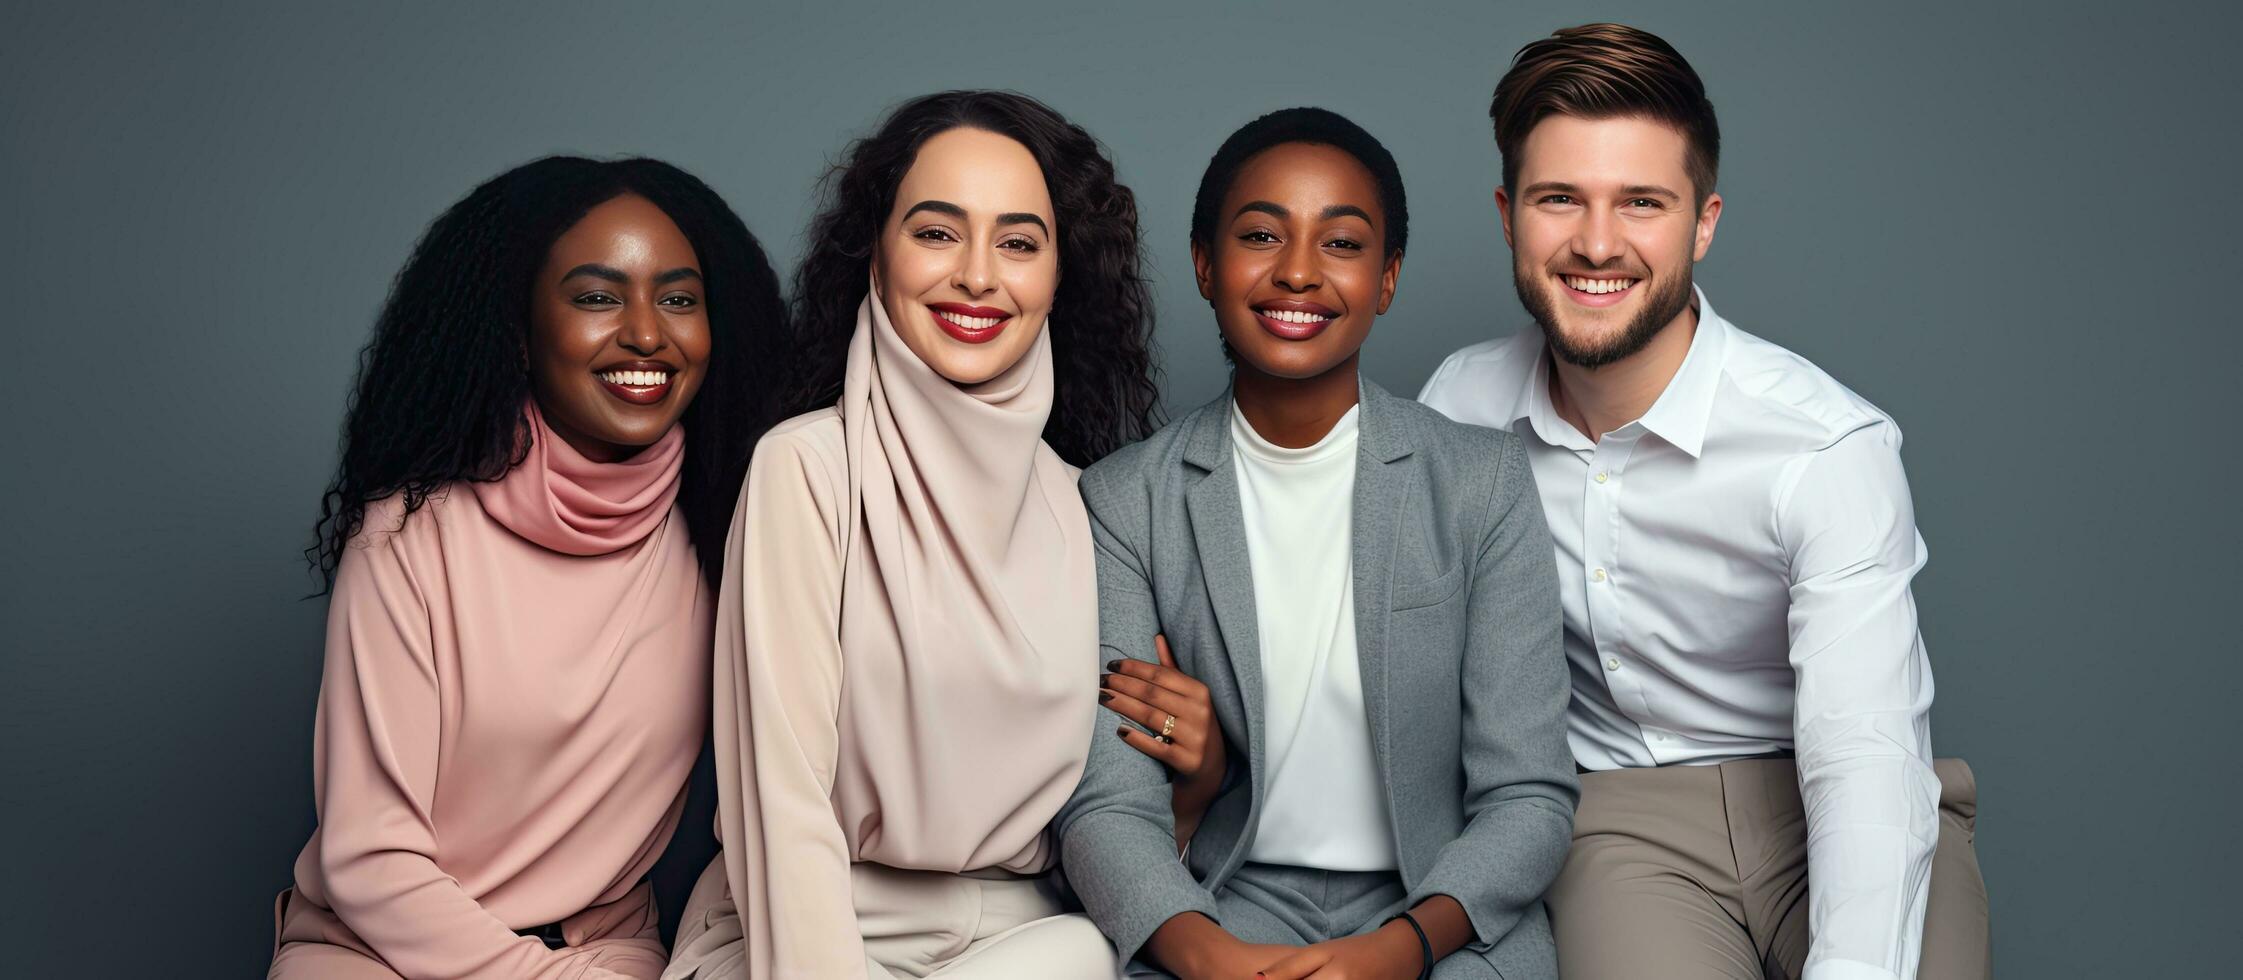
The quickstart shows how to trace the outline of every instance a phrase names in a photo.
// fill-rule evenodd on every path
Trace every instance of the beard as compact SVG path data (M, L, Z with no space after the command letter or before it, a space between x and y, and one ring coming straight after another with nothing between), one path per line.
M1639 313L1616 335L1596 347L1573 343L1558 326L1558 299L1551 293L1565 285L1548 286L1540 268L1531 272L1514 264L1514 282L1519 299L1541 329L1554 355L1567 363L1590 370L1617 362L1640 352L1687 308L1693 296L1689 264L1683 263L1676 274L1655 277L1653 289Z

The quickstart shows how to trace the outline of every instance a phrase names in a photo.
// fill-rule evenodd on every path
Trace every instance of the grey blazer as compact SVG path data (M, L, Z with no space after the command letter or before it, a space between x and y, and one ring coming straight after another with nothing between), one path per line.
M1554 945L1540 897L1566 859L1578 786L1563 723L1569 694L1552 545L1524 451L1509 432L1459 424L1365 381L1362 390L1352 546L1358 651L1368 721L1410 904L1444 893L1461 902L1476 932L1472 949L1511 979L1556 977ZM1263 699L1255 599L1230 438L1229 393L1089 468L1080 479L1097 550L1102 656L1156 661L1153 637L1164 632L1181 668L1209 686L1235 775L1203 819L1184 863L1177 860L1167 769L1111 735L1121 716L1101 708L1083 780L1054 822L1066 875L1091 916L1128 960L1169 917L1195 910L1216 918L1212 894L1243 864L1258 822L1265 777Z

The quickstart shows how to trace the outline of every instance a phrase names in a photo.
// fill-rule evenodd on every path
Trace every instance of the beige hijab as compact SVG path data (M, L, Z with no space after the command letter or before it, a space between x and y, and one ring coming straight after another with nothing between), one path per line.
M854 856L893 866L951 872L993 867L1034 873L1055 860L1044 828L1076 786L1087 752L1095 705L1098 642L1093 545L1072 470L1040 438L1053 404L1053 364L1048 327L1018 363L978 386L956 386L920 360L899 337L874 291L860 308L841 400L852 524L844 535L840 622L844 669L835 806Z

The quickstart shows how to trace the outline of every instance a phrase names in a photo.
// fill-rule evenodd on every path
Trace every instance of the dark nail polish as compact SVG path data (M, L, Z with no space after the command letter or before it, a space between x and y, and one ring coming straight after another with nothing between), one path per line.
M1113 696L1113 692L1109 691L1101 691L1099 695L1099 699L1102 703L1109 702Z
M1105 665L1105 670L1109 672L1114 672L1118 670L1120 662L1118 659L1109 661Z
M1128 728L1119 728L1115 731L1117 736L1126 740L1128 732Z

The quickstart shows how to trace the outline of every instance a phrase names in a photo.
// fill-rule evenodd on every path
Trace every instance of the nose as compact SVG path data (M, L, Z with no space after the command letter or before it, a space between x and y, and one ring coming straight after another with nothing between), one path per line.
M1311 236L1298 236L1285 244L1272 271L1274 284L1292 292L1304 292L1317 288L1321 280L1317 248Z
M1620 234L1616 216L1603 209L1592 207L1584 209L1584 216L1577 227L1572 246L1574 252L1592 265L1600 266L1622 255L1626 248Z
M952 282L953 286L971 296L984 296L995 288L994 257L990 249L971 245L962 250L961 259L954 271Z
M659 313L654 302L630 303L624 311L624 320L618 340L620 346L642 356L649 356L663 349L666 345Z

